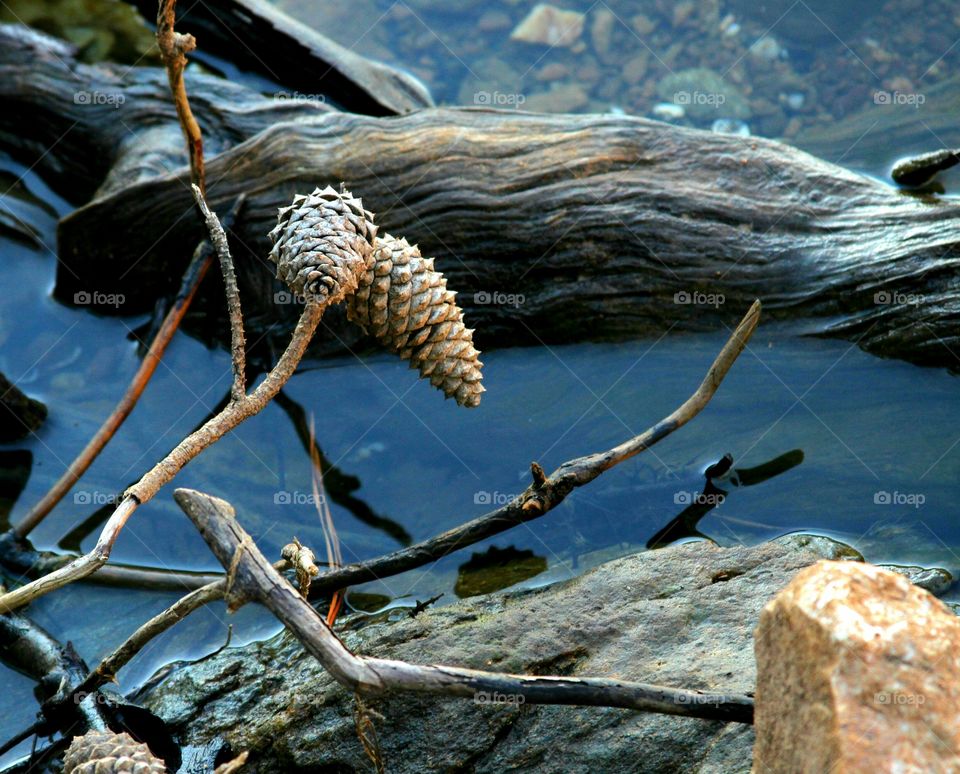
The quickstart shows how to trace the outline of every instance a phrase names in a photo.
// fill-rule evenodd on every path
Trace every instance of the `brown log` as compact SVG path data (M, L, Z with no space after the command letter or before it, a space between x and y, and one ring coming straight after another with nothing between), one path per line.
M285 341L300 311L294 304L276 304L266 233L294 192L344 180L376 214L382 227L421 245L448 277L482 345L658 334L671 325L677 330L714 330L758 296L772 318L804 320L804 332L847 337L874 353L956 368L960 346L957 239L960 210L953 202L914 197L776 142L707 133L625 116L551 116L473 109L431 109L388 119L321 111L309 104L284 105L219 81L196 79L187 83L205 137L212 138L208 168L211 206L222 209L240 193L247 193L247 215L236 230L235 258L252 338L279 319L276 343ZM147 307L178 276L201 232L188 214L191 204L183 171L119 189L86 205L62 221L59 234L61 262L56 294L66 300L81 288L126 294L125 312ZM34 56L29 81L0 41L0 87L22 120L41 114L38 135L53 140L73 125L53 155L60 170L96 165L77 152L80 145L113 148L126 132L103 111L80 111L67 96L77 82L96 82L125 95L123 122L132 128L174 119L147 69L119 74L77 64L71 70ZM342 317L325 318L319 346L335 350L355 343L359 335ZM725 301L717 306L675 303L675 295L700 292ZM523 296L521 305L483 303L482 293ZM223 306L218 295L210 300L211 315Z

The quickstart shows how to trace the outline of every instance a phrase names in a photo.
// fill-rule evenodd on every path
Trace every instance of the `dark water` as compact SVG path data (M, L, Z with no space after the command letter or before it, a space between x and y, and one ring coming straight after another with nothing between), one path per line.
M538 584L570 576L607 559L638 550L685 508L703 485L703 469L729 452L743 469L786 458L791 466L757 484L728 489L728 498L692 526L720 544L754 543L797 530L831 535L860 549L869 560L934 565L960 572L960 532L955 517L960 491L960 411L953 375L869 356L848 343L800 338L795 330L764 324L702 416L648 452L602 476L545 517L425 568L354 590L352 601L409 604L444 592L444 601L517 583ZM694 390L728 333L494 352L484 354L486 393L480 410L458 409L391 356L334 360L302 370L287 387L285 404L272 404L189 465L175 482L228 498L262 550L272 557L294 536L322 551L323 535L311 494L310 465L290 415L300 409L313 419L322 453L340 472L357 480L354 509L330 504L346 561L365 559L425 538L486 512L527 486L531 459L550 471L566 459L613 446L667 415ZM53 302L55 221L70 209L30 173L7 163L0 212L13 212L37 228L36 245L1 239L4 276L0 305L0 371L50 407L50 417L36 438L0 447L0 453L24 449L32 455L31 475L9 518L15 523L55 480L109 412L138 365L137 341L148 318L102 318ZM94 513L146 470L211 412L230 387L228 356L178 334L135 412L82 481L32 536L39 548L90 548L99 529ZM465 4L459 16L440 3L370 3L365 31L319 23L346 43L410 66L447 103L477 86L468 80L489 73L491 56L523 74L514 90L553 88L526 76L553 62L571 67L572 52L533 50L502 42L510 27L472 34L485 12L502 11L515 23L533 3ZM180 594L73 585L32 605L31 616L92 663ZM116 545L114 560L154 567L215 571L220 568L166 491L136 513ZM231 617L217 603L156 640L121 673L121 690L130 692L168 661L200 657L223 644L231 622L236 644L277 631L272 618L250 607ZM654 60L638 91L594 81L582 110L620 108L644 114L659 100L642 85L661 76ZM0 718L0 740L28 726L35 711L31 681L5 670L0 675L6 698ZM797 42L793 26L773 31L791 51L790 66L805 78L831 79L815 66L836 41ZM892 41L894 20L883 27L873 6L845 34L856 52L866 33ZM879 149L861 167L877 172L893 161L895 151ZM764 21L735 12L755 41ZM817 109L845 118L858 108L830 104ZM843 159L850 141L839 135L828 156ZM659 25L665 11L651 2L647 11ZM903 71L914 73L920 66L904 54ZM390 20L399 31L391 43L383 28ZM694 67L694 52L685 52L679 64ZM803 113L800 130L817 123Z

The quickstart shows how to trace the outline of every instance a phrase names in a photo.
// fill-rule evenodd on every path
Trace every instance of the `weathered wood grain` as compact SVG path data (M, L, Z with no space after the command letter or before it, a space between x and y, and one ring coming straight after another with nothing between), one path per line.
M284 105L209 78L194 78L187 87L208 143L209 200L221 210L243 191L248 197L234 247L246 315L258 333L279 320L276 342L284 341L300 311L294 304L276 304L266 233L294 193L344 181L375 212L382 227L418 243L447 275L482 346L660 334L665 330L715 330L759 296L772 318L801 320L808 333L843 336L876 353L927 364L958 366L958 231L960 207L949 201L911 196L777 142L712 134L630 117L547 115L471 109L426 109L403 117L379 118L323 111L309 104ZM62 221L57 295L69 300L79 288L126 293L125 312L146 308L172 286L202 231L193 218L185 170L112 188ZM108 83L126 98L117 115L130 130L173 121L157 75L147 69L118 74L76 64L67 72L48 59L31 62L32 79L20 78L12 55L0 52L0 89L23 118L40 114L44 136L73 127L52 155L64 177L98 181L117 157L127 129L76 108L66 96L78 83ZM318 348L330 350L357 343L357 335L340 316L326 318ZM211 292L207 308L221 315L222 296ZM677 302L696 293L706 296L701 304ZM0 118L0 141L7 142L7 118ZM484 303L499 292L507 303Z

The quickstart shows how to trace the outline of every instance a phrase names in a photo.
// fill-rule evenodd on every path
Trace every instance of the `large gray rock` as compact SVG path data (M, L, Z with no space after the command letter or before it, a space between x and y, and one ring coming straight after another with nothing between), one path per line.
M609 562L575 579L544 588L472 598L395 623L373 625L344 635L347 645L360 653L424 663L441 663L509 672L606 676L699 689L751 692L756 681L751 635L762 608L802 568L822 558L860 558L853 550L825 538L794 537L754 547L720 548L706 542L678 545ZM396 695L368 702L383 717L375 722L388 772L472 771L635 771L748 772L754 735L750 726L600 708L487 705L415 695ZM353 701L288 634L271 640L231 650L175 673L145 698L146 705L175 726L185 743L203 744L222 735L235 751L250 750L253 769L261 772L366 771L371 768L354 730Z

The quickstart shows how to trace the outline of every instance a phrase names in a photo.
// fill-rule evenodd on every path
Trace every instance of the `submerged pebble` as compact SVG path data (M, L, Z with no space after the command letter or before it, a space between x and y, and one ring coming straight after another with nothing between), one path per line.
M729 134L746 137L751 135L749 125L742 121L737 119L732 119L722 118L714 121L711 127L711 131L715 133Z
M787 52L772 35L767 34L757 40L750 48L750 53L757 58L768 61L774 61L781 58L787 58Z
M675 121L683 119L685 115L685 110L682 106L671 103L662 102L655 105L652 110L653 115L660 119L668 121Z

